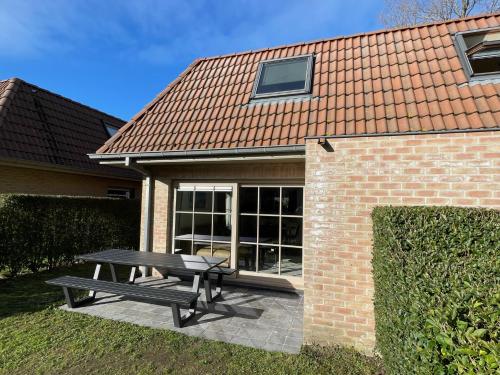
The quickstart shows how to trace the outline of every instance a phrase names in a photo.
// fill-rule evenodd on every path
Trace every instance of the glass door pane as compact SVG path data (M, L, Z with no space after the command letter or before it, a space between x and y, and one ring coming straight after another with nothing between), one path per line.
M281 274L289 276L302 276L302 249L298 248L282 247L281 250Z
M263 246L259 246L259 272L272 273L278 274L279 252L279 247Z
M283 245L287 245L302 246L302 218L288 217L282 217L281 226L281 242Z
M193 213L176 213L176 224L175 237L182 239L192 239L192 225Z
M256 272L256 266L257 246L255 245L240 244L238 248L238 262L237 267L241 270L252 271Z
M196 191L195 194L195 202L194 211L197 212L212 212L213 207L212 206L212 200L213 192L211 191Z
M280 202L280 188L270 187L260 188L260 201L259 214L279 214Z
M194 192L192 191L179 191L177 192L176 203L176 210L179 211L187 211L191 212L193 209L193 198Z

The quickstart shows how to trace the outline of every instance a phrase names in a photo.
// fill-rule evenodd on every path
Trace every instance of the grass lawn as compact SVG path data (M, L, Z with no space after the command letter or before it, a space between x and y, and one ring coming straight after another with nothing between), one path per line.
M72 268L26 275L13 279L0 280L0 374L195 374L376 374L382 371L378 361L364 356L352 350L336 348L306 348L298 355L276 353L192 337L166 330L159 330L63 311L56 307L64 302L61 288L49 287L42 281L61 274L89 276L93 270L87 265L79 265Z

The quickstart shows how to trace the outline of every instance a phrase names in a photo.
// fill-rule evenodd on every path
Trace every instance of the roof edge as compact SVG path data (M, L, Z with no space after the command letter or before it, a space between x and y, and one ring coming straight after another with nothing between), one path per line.
M422 23L410 26L405 26L383 29L379 29L367 32L356 33L354 34L323 38L281 45L265 48L261 48L226 54L203 57L201 60L211 60L261 52L293 47L317 43L359 37L368 36L406 30L415 29L436 25L440 25L453 23L475 19L500 16L500 12L494 13L483 13L471 16L440 21Z
M3 122L7 115L9 107L13 100L22 81L22 80L14 77L7 80L3 80L2 82L8 81L9 82L2 96L0 96L0 127L2 126Z
M102 178L132 181L140 182L142 180L138 174L137 177L123 175L119 173L110 173L110 171L95 171L91 169L79 168L43 162L19 159L0 157L0 165L5 165L14 167L27 168L71 174L92 176ZM118 170L116 172L123 171L123 168L111 166L109 166Z
M121 135L134 125L137 120L145 114L174 87L178 83L186 76L190 73L193 68L204 59L197 58L179 75L172 81L168 84L166 88L161 91L156 97L147 104L135 115L124 125L120 128L116 134L105 142L96 152L96 154L104 153L109 147L112 144L121 137Z
M367 138L372 137L395 136L416 135L431 135L446 134L469 133L473 133L493 131L500 131L500 127L493 127L491 128L467 129L438 130L422 131L394 132L378 133L351 134L337 135L308 136L303 139L308 140L332 139L355 138L359 138L363 137Z
M96 108L90 106L57 93L29 82L17 77L13 77L5 80L0 80L0 82L5 81L15 81L19 85L24 84L45 92L62 99L65 101L70 102L83 107L87 108L91 110L112 118L123 123L126 123L126 120L125 120Z
M199 158L215 156L242 156L249 155L272 154L300 154L305 153L305 145L287 145L283 146L274 146L252 147L228 148L200 150L186 150L164 151L153 151L134 153L125 153L103 154L93 153L95 154L88 154L90 159L110 159L133 158L167 158L190 157L199 157Z

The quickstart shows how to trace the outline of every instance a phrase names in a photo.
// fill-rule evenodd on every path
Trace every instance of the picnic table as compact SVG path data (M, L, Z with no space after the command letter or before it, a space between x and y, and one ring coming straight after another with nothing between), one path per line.
M128 282L134 284L136 269L141 266L152 267L165 269L170 272L175 271L188 272L194 275L192 288L192 292L199 293L200 285L200 281L203 280L206 298L207 303L212 302L213 298L209 271L227 261L227 258L204 256L177 254L171 254L147 252L117 249L111 249L77 256L76 258L84 261L96 263L93 279L98 280L102 264L108 264L110 269L113 282L118 282L116 273L115 266L119 265L130 266L131 270ZM90 291L89 295L95 298L95 291Z
M227 261L227 258L220 257L198 256L179 254L165 254L116 249L101 251L77 256L76 259L96 263L93 279L71 276L63 276L46 281L47 284L62 287L66 299L67 305L71 308L77 307L95 300L97 291L130 297L137 297L158 302L166 302L171 304L174 327L181 327L195 315L199 295L200 281L203 279L207 303L212 302L213 298L209 272L217 273L216 297L221 294L223 276L233 274L235 270L218 266L222 263ZM154 288L148 286L134 285L136 268L140 266L163 268L170 272L177 271L189 272L194 274L192 291L184 291L168 288L164 289ZM119 283L117 276L115 266L122 265L132 267L128 283ZM108 264L111 270L112 282L99 280L100 269L104 262ZM72 289L89 290L89 296L75 301ZM181 316L180 306L188 307L187 313Z

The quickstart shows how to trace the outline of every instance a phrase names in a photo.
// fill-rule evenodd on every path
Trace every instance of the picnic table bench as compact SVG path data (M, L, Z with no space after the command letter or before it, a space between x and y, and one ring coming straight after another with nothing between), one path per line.
M62 286L68 307L73 308L89 302L95 298L92 296L76 301L71 289L88 290L94 292L102 292L129 297L134 297L157 302L163 302L170 303L172 311L174 326L181 327L196 314L197 301L199 294L197 293L172 289L162 289L151 287L98 280L72 276L62 276L45 282L50 285ZM180 306L188 306L188 311L185 315L181 316L180 311Z

